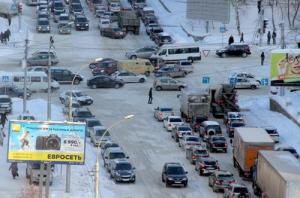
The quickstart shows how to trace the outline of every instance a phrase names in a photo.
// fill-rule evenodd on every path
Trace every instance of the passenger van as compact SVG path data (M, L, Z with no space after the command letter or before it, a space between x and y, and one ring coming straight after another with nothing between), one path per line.
M48 88L48 77L46 73L44 72L27 72L27 88L31 90L32 91L39 91L41 90L46 91ZM23 88L24 86L24 72L0 72L0 86L15 86L19 88ZM53 80L51 82L51 89L58 89L59 87L59 83Z
M123 69L128 71L141 74L146 74L144 75L149 76L151 72L155 71L154 70L154 67L149 60L145 59L132 59L130 60L123 60L119 61L118 65L119 69Z
M179 44L167 44L160 47L155 54L152 55L151 58L160 58L164 60L166 62L171 63L177 62L181 60L188 60L191 62L195 61L196 60L201 60L201 54L200 47L196 44L183 44L177 43Z

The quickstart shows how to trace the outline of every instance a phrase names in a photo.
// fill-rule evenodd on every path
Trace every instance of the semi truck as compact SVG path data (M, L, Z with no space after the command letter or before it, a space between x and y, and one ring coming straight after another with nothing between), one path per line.
M253 170L253 186L254 194L260 197L277 198L300 198L300 164L298 160L290 153L286 151L259 151L257 159Z
M252 175L252 170L256 160L258 151L263 150L274 150L274 142L267 132L262 128L239 127L234 129L233 150L233 161L234 167L238 169L239 176L251 179Z
M184 89L179 96L180 98L180 108L181 116L186 119L187 123L191 121L193 117L197 116L197 118L202 120L203 121L207 120L210 110L210 97L209 93L207 89L203 89L196 88L192 89Z
M121 10L119 13L118 17L118 21L119 27L125 30L126 30L126 32L132 31L134 34L138 35L140 30L140 18L138 17L137 16L135 11L133 10Z

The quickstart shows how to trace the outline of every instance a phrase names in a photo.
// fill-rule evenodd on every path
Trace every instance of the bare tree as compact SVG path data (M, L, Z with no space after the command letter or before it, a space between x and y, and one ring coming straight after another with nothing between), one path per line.
M273 31L276 31L276 28L274 16L274 12L275 0L270 0L269 3L270 7L271 6L272 20Z
M240 7L241 1L244 1L242 0L232 0L232 4L235 10L236 19L236 23L237 29L239 35L241 34L240 25L239 9Z
M294 29L295 27L295 23L298 13L300 6L300 0L288 0L287 11L288 20L290 29Z

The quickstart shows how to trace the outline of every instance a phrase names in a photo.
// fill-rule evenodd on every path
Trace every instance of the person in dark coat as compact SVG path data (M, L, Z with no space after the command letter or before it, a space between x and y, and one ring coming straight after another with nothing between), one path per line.
M19 176L18 171L18 169L17 162L13 162L13 164L12 162L9 168L9 171L10 169L13 177L14 180L16 176Z
M7 113L2 113L1 116L0 121L1 119L1 124L3 129L5 126L6 121L8 121L6 114Z
M240 43L244 43L244 35L242 31L240 38Z
M9 40L11 33L9 29L8 29L5 31L7 35L7 39L9 42Z
M265 55L263 51L261 54L261 66L263 66L265 57Z
M234 37L231 35L229 38L228 43L229 45L233 43L234 43Z
M152 93L152 86L149 90L149 92L148 96L149 96L148 100L148 104L152 104L152 98L153 100Z
M0 34L0 39L2 44L4 39L4 37L3 39L4 35L2 31Z
M267 44L270 45L271 37L271 33L272 32L268 31L267 36Z
M276 45L276 37L277 35L275 31L274 30L272 34L273 44Z

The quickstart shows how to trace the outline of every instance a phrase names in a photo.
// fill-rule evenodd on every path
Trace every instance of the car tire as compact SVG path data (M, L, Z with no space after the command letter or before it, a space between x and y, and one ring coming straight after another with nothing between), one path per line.
M163 184L165 181L162 175L162 180Z
M129 58L132 59L137 59L137 56L135 55L133 55Z
M251 85L250 88L253 90L257 88L255 85Z
M144 83L146 81L144 80L146 79L143 78L139 79L140 84L141 83Z
M75 79L74 82L75 85L77 85L81 82L80 81L79 79Z
M208 186L211 187L212 187L212 185L209 181L208 183Z
M226 56L225 52L224 54L223 52L221 55L222 58L225 58Z
M161 91L162 89L162 87L161 86L157 86L155 89L157 90L155 91Z
M114 87L115 89L119 89L120 88L120 84L116 83Z
M218 192L218 191L215 187L215 185L212 186L213 192Z
M182 86L181 86L177 89L180 91L185 88Z
M186 59L192 63L194 62L194 61L193 57L188 57L188 59Z
M169 186L168 181L165 181L165 185L167 189L170 185Z
M91 85L92 88L95 89L97 88L96 84Z
M244 53L242 53L242 57L244 58L248 56L247 55L244 51Z
M185 182L183 186L186 188L188 184L188 182Z
M65 99L61 98L60 100L63 105L65 103Z

